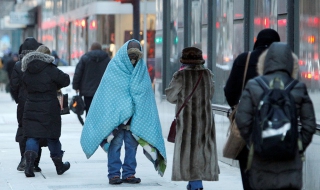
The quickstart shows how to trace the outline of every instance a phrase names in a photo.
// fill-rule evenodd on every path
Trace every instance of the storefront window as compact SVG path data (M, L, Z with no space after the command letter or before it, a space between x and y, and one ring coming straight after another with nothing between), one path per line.
M267 28L271 28L277 30L277 22L278 22L277 18L278 14L277 7L277 0L256 0L254 4L255 4L254 13L254 37L256 38L257 35L262 29ZM255 38L254 41L256 40Z

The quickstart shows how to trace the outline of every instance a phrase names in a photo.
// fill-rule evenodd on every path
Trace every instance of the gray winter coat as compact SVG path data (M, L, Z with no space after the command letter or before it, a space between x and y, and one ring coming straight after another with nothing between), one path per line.
M181 112L177 120L177 130L175 142L173 163L172 178L173 181L192 181L196 180L217 181L218 179L219 171L216 144L216 140L215 125L212 117L211 102L214 90L213 75L210 70L206 69L199 65L193 67L188 67L175 73L166 91L167 100L172 103L176 104L176 113L182 105L186 97L190 94L199 78L201 69L203 72L203 77L193 95Z
M285 188L300 189L302 188L302 163L301 158L297 150L295 158L289 161L277 161L267 160L255 155L253 157L252 165L249 171L249 179L251 187L256 190L275 189ZM269 49L260 56L258 66L258 73L265 76L269 81L276 77L280 77L285 84L289 81L291 77L297 78L298 70L298 59L291 51L287 44L278 42L272 44ZM254 117L256 107L258 107L259 99L264 91L254 79L250 79L246 85L241 97L236 116L236 122L242 136L248 144L250 141L251 129ZM298 118L299 118L302 125L300 133L304 151L310 143L315 132L316 128L315 114L312 102L308 94L305 84L299 81L290 92L294 99L296 104Z

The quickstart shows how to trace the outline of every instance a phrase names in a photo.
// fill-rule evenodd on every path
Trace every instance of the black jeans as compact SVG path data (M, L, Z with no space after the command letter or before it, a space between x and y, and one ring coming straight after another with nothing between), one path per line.
M88 97L84 96L84 101L85 105L86 115L87 116L89 110L93 97Z
M244 190L253 190L250 186L248 175L249 174L245 171L247 167L247 163L249 150L245 147L244 147L242 151L239 154L236 159L240 162L239 163L241 175L243 187Z

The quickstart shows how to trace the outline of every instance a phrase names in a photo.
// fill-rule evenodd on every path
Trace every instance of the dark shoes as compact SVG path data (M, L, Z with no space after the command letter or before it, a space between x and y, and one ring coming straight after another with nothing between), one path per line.
M134 184L142 182L141 181L141 179L139 178L137 178L133 175L129 177L121 180L123 181L121 182L125 183L129 183Z
M25 157L23 157L20 162L17 168L18 171L24 171L25 169L26 161Z
M42 171L40 167L35 165L34 168L34 172L41 172Z
M109 179L109 184L116 185L123 183L122 182L122 181L119 176L115 176L115 177Z

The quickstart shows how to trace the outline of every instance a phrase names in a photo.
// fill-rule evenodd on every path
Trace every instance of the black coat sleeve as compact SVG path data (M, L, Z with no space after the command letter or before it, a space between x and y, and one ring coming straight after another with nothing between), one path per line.
M21 62L17 62L14 66L14 67L11 74L10 83L11 92L12 96L17 104L19 101L19 93L21 81L21 72L22 74L21 67Z
M82 56L79 62L76 67L73 79L72 84L74 90L80 90L81 92L80 86L81 88L81 81L85 66L85 56L86 55Z
M240 99L242 91L242 86L244 74L244 71L245 67L244 67L247 55L247 53L242 53L244 54L241 54L236 58L234 62L228 79L224 88L224 91L226 99L230 107L237 105ZM245 62L242 64L243 60Z
M52 66L53 71L52 74L53 81L56 83L58 89L68 86L70 83L70 79L69 75L65 73L56 67L54 66Z

